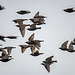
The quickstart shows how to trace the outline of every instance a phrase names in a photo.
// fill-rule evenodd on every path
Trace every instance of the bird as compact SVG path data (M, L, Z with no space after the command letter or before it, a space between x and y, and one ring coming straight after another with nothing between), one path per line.
M73 8L69 8L62 10L68 13L70 13L75 12L74 7Z
M3 38L15 39L18 37L16 36L6 36L0 35L0 40L5 42L5 39Z
M6 9L5 8L5 7L1 5L0 6L0 10Z
M17 48L15 47L7 46L9 47L4 47L4 49L7 49L8 55L10 55L13 48Z
M72 42L71 42L68 49L66 50L71 53L75 52Z
M32 31L39 29L41 29L41 27L36 27L36 24L31 24L29 29L28 27L27 30Z
M1 58L6 55L8 54L3 48L1 49L0 50L2 53L0 57ZM10 57L11 57L13 56L7 55Z
M29 38L27 42L26 43L30 45L34 45L38 50L40 48L38 47L42 47L41 46L40 42L44 42L44 40L34 40L34 32Z
M22 15L30 13L32 13L28 10L19 10L21 11L17 11L17 13Z
M33 45L18 45L21 47L21 51L23 54L25 50L30 47L33 47Z
M3 62L7 62L13 59L15 58L13 58L8 56L8 54L7 54L1 58L0 61Z
M29 19L16 19L12 21L19 24L20 25L24 23L22 22Z
M30 26L30 24L26 25L24 24L20 24L22 25L15 25L20 28L19 29L21 33L22 37L26 36L25 35L25 28L26 26Z
M7 36L7 38L12 39L17 39L18 36Z
M35 14L34 18L48 18L45 16L39 15L39 11Z
M50 65L54 63L55 62L57 62L57 60L52 60L52 59L54 56L53 55L45 59L45 61L42 61L44 62L40 64L43 65L44 65L47 71L50 72Z
M35 52L30 54L30 55L34 56L38 56L42 54L43 54L45 53L40 53L37 49Z
M46 24L44 18L30 18L32 19L28 19L31 20L34 24L39 25Z
M66 51L68 48L67 49L68 40L64 42L59 49L64 50L62 51Z
M0 40L5 42L5 39L3 38L7 38L5 36L1 35L0 36Z

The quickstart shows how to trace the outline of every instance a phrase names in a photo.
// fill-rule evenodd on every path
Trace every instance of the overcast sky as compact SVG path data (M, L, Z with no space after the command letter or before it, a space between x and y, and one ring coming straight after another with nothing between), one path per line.
M0 11L0 35L8 36L9 35L14 35L19 36L17 40L6 39L6 42L0 41L1 45L2 44L4 45L1 47L10 46L14 46L17 48L12 50L12 55L14 59L6 63L0 62L0 75L36 75L34 74L39 75L75 75L75 53L73 53L65 52L59 49L59 48L64 41L69 40L69 41L68 45L75 37L75 12L71 13L67 13L62 10L70 7L74 7L75 5L75 0L0 0L0 4L4 6L5 8L4 10ZM23 39L22 37L19 30L15 25L16 25L12 20L16 19L20 19L24 18L28 19L33 18L33 17L39 10L41 16L42 15L47 16L47 18L45 20L46 24L45 25L40 25L39 27L41 26L41 30L38 30L31 32L27 30L26 31L25 37ZM30 55L31 53L30 49L27 49L22 55L20 47L18 45L22 44L26 44L25 42L27 41L29 37L32 33L35 33L34 38L34 39L43 40L45 41L41 43L40 53L41 52L45 53L43 54L45 55L39 55L41 56L34 57ZM50 66L50 71L52 72L48 73L47 71L44 67L44 66L41 65L42 61L43 61L48 57L52 55L54 55L54 60L57 60L57 63L55 63ZM31 13L24 15L20 15L15 12L19 11L20 10L27 10L31 11ZM28 20L29 21L25 21L24 24L32 24L32 22Z

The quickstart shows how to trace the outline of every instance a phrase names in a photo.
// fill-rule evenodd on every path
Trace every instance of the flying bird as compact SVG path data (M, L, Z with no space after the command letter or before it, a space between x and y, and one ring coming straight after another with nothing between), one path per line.
M13 58L8 56L8 54L7 54L1 58L0 61L5 62L7 62L13 59L15 58Z
M10 55L13 48L17 48L15 47L7 46L9 47L4 47L4 49L7 49L8 55Z
M41 46L40 42L44 42L44 40L34 40L34 32L29 38L27 42L26 43L30 45L34 45L38 50Z
M28 10L19 10L21 11L17 11L17 13L22 15L30 13L32 13Z
M37 49L35 52L30 54L30 55L34 56L38 56L42 54L43 54L45 53L40 53Z
M46 24L44 18L30 18L32 19L28 19L31 20L34 24L39 25Z
M18 45L21 47L21 51L23 54L25 50L30 47L33 47L33 45Z
M20 28L19 29L21 33L22 37L26 36L25 35L25 27L27 26L31 26L28 24L29 25L22 24L20 25L15 25Z
M41 62L41 65L45 65L44 66L49 73L50 71L50 65L54 63L55 62L57 62L57 60L53 60L51 59L55 56L51 56L47 58L46 57L45 62L44 60L42 64Z
M66 51L68 48L67 49L68 40L64 42L59 49L64 50L62 51Z
M18 36L7 36L7 38L12 39L17 39Z
M34 18L48 18L45 16L39 15L39 11L35 14Z
M36 24L31 24L29 29L28 27L27 30L32 31L39 29L41 29L41 27L36 27Z
M5 39L3 38L15 39L18 37L16 36L6 36L0 35L0 40L5 42Z
M69 8L62 10L68 13L70 13L75 12L74 7L73 8Z

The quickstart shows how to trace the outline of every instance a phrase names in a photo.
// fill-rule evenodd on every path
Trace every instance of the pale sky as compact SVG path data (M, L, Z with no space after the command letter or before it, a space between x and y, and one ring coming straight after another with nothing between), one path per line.
M64 41L69 40L69 41L68 45L75 37L75 12L71 13L67 13L62 10L70 7L74 7L75 5L75 0L0 0L0 4L6 8L0 12L0 35L8 36L9 35L14 35L19 36L17 40L6 39L6 42L0 41L1 45L2 44L4 45L1 47L10 46L14 46L17 48L12 50L12 55L14 59L6 63L0 62L0 75L36 75L34 74L39 75L75 75L75 53L73 53L65 52L59 49L59 48ZM25 37L23 39L22 37L19 30L15 25L16 25L12 20L16 19L20 19L24 18L28 19L33 18L33 17L39 10L41 16L42 15L47 16L47 18L45 20L46 24L45 25L40 25L39 27L41 26L41 30L38 30L31 32L27 30L26 31ZM41 43L40 53L41 52L45 53L43 54L45 55L39 55L41 56L34 57L30 55L31 53L30 49L27 49L22 55L20 47L18 45L22 44L26 44L25 42L27 41L29 37L32 33L35 33L34 39L43 40L45 41ZM52 64L50 67L50 73L48 73L44 66L41 65L42 61L44 61L47 57L51 56L54 55L54 60L57 60L57 63ZM24 15L20 15L15 12L19 11L20 10L27 10L31 11L31 13ZM28 20L29 21L25 21L24 24L31 24L32 22Z

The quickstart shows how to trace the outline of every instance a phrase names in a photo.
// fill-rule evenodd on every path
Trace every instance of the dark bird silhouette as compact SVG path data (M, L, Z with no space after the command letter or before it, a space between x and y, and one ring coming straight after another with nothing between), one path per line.
M21 47L21 51L23 54L25 50L30 47L33 47L33 45L18 45Z
M0 6L0 10L6 9L5 8L5 7L1 5Z
M25 14L32 13L30 11L26 10L21 10L16 13L23 15Z
M9 47L4 47L4 49L7 49L8 55L10 55L13 48L17 48L15 47L7 46Z
M74 7L73 8L69 8L62 10L68 13L70 13L75 12Z
M18 28L19 26L19 29L21 33L22 37L26 36L25 35L25 27L27 26L31 26L28 24L29 25L21 24L20 25L16 25Z
M39 15L39 11L35 14L34 18L48 18L45 16Z
M44 42L44 40L34 40L34 32L29 38L27 42L26 43L30 45L34 45L38 50L41 46L40 42Z
M12 39L17 39L18 36L7 36L7 38Z
M0 40L4 41L5 43L5 39L3 38L7 38L5 36L1 35L0 36Z
M47 58L46 57L45 61L42 61L44 62L40 64L44 65L47 71L50 72L50 65L54 63L55 62L57 62L57 60L53 60L51 59L55 56L51 56Z
M0 40L4 41L5 43L5 39L3 38L15 39L18 37L16 36L6 36L0 35Z
M39 51L38 50L34 51L36 52L29 54L33 56L38 56L42 54L45 54L43 53L39 53Z
M59 49L64 50L62 51L66 51L68 48L67 49L68 40L64 42Z
M29 19L16 19L12 21L19 24L20 25L24 23L22 22Z
M27 30L32 31L39 29L41 29L41 27L36 27L36 24L32 24L31 26L30 24L30 28L27 28Z

